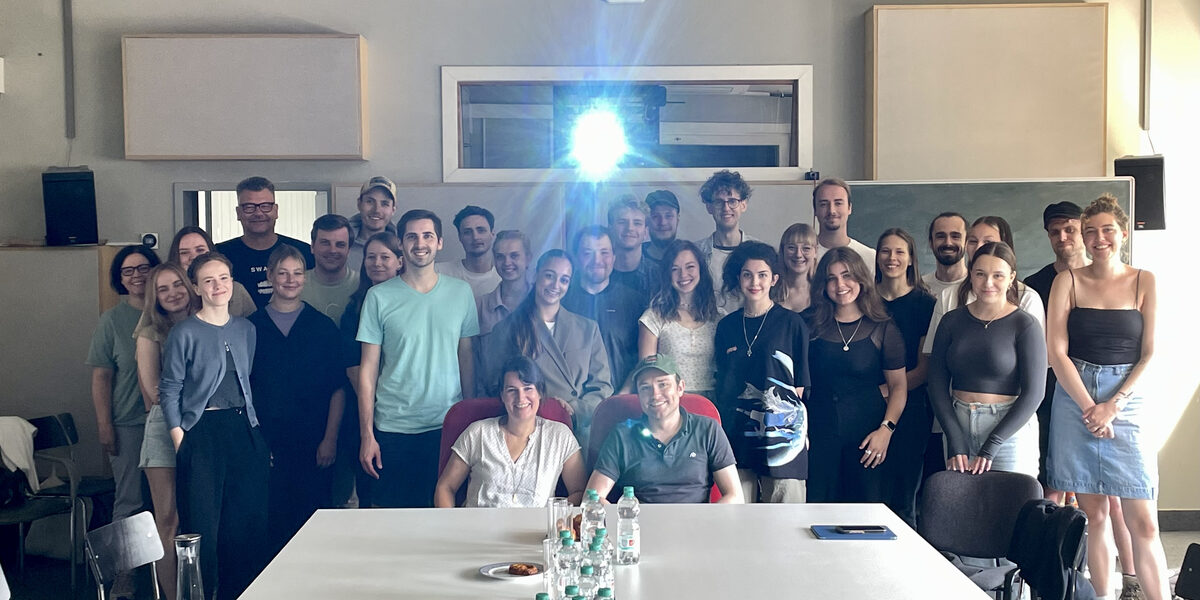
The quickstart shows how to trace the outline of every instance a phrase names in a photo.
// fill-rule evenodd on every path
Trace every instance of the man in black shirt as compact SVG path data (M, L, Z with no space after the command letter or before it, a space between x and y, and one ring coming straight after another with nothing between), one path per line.
M575 270L570 287L562 301L562 306L571 312L596 321L608 353L614 389L629 391L632 386L626 386L626 379L637 358L638 320L646 308L647 301L643 293L611 279L614 264L613 245L609 231L602 226L592 225L581 230L576 236L572 248L575 259Z
M1082 209L1072 202L1064 201L1046 206L1043 215L1043 224L1057 260L1025 279L1024 283L1037 292L1042 299L1043 307L1047 306L1052 285L1057 274L1064 270L1086 266L1091 261L1086 257L1082 236L1081 219ZM1040 457L1039 462L1039 477L1046 489L1046 496L1061 503L1065 498L1065 493L1046 486L1046 458L1048 447L1051 406L1056 382L1053 370L1048 370L1045 396L1038 408Z
M608 213L608 222L614 245L614 264L613 279L641 291L649 297L658 286L658 272L655 264L644 255L643 242L647 229L646 223L649 209L634 196L625 194L611 204Z
M676 195L668 190L656 190L646 196L645 202L649 210L648 223L648 229L650 240L643 244L643 260L648 259L661 268L661 263L667 249L677 238L680 209L680 205Z
M237 218L242 225L244 235L216 244L216 250L227 257L233 265L232 273L234 280L243 285L250 294L259 309L263 308L271 299L272 287L267 278L267 265L270 254L283 243L297 248L304 257L307 269L314 269L315 261L308 243L275 233L275 225L278 218L278 207L275 201L275 185L266 178L254 176L243 180L235 187L238 201Z

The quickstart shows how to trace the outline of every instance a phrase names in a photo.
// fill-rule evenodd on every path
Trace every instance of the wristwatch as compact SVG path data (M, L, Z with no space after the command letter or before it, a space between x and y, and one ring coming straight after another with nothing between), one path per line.
M882 421L881 426L886 427L890 431L894 432L896 428L896 423L886 419Z

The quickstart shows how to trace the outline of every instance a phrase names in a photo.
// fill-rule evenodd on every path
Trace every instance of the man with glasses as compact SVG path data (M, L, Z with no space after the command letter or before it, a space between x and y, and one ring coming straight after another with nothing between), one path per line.
M723 170L713 174L701 187L700 195L707 211L714 219L715 229L713 234L695 242L707 261L717 292L718 311L723 315L736 311L742 305L739 292L722 293L722 274L725 263L732 251L743 242L758 240L740 229L740 220L747 207L752 190L739 173ZM664 265L664 271L669 271L669 265Z
M244 235L217 244L215 248L232 262L234 280L242 284L250 293L258 309L264 308L270 299L273 290L267 278L267 262L272 251L284 243L296 247L305 258L306 268L311 269L316 265L308 243L275 233L275 224L278 218L278 208L275 201L275 185L266 178L255 176L239 181L236 191L238 201L237 218L242 225Z

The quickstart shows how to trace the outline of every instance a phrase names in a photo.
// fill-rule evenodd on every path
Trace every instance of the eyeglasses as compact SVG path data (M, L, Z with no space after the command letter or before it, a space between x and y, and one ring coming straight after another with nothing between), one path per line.
M728 198L723 200L717 199L713 199L708 203L711 204L720 206L733 207L744 200L740 198Z
M122 276L132 276L136 273L144 275L148 273L152 267L148 263L132 267L123 267L119 270Z
M262 203L247 203L238 205L239 210L245 215L249 215L254 213L256 209L264 213L270 213L276 206L276 202L264 202Z

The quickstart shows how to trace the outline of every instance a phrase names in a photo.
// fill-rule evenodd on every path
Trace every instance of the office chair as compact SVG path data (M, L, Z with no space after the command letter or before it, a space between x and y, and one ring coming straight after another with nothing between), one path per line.
M1026 502L1042 498L1042 488L1035 478L1023 474L997 471L990 471L977 475L951 471L934 473L925 481L918 530L927 542L944 554L994 560L1007 558L1018 515ZM1018 567L1011 565L988 568L973 567L954 560L956 566L983 590L993 594L998 593L1006 600L1014 597Z

